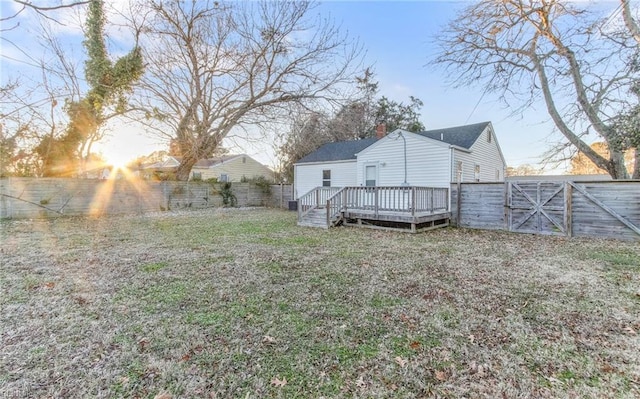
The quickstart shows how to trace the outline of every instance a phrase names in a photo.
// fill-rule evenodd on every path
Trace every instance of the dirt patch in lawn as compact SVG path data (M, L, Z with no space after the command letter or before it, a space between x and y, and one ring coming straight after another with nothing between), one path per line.
M38 397L207 397L211 398L374 397L640 397L640 247L637 243L559 238L446 228L416 235L348 228L325 230L296 227L294 213L257 209L253 210L215 210L92 219L88 218L0 222L0 391L9 398Z

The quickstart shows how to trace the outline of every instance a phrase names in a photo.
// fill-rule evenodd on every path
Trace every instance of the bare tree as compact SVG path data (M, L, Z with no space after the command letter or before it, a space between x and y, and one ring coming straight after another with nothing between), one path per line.
M144 106L148 120L167 141L173 138L179 144L182 157L177 173L178 180L187 180L192 167L199 159L209 157L233 130L267 123L292 104L335 97L340 84L353 77L353 68L358 66L359 50L327 20L312 17L313 5L307 2L275 1L230 3L206 0L193 2L153 0L148 3L151 12L149 30L144 42L147 73L144 85L148 98Z
M30 1L16 0L12 1L20 6L13 14L0 17L0 23L3 25L0 28L0 32L8 31L16 28L20 25L16 20L25 10L32 10L41 16L52 21L59 22L49 15L50 12L65 9L74 8L77 6L81 6L89 3L89 1L74 1L70 3L48 6L34 4ZM12 24L11 22L16 22Z
M638 46L633 43L633 36L628 29L623 32L613 24L617 14L604 18L598 18L585 7L562 0L483 0L466 8L437 39L442 49L434 61L448 70L455 86L483 83L488 91L498 93L504 102L518 112L542 98L555 125L569 143L600 168L607 171L614 179L624 179L630 177L624 162L624 152L629 150L630 141L625 138L625 132L615 128L616 115L635 105L628 94L637 81ZM608 151L604 156L593 150L586 141L590 132L607 144ZM633 22L630 14L625 12L624 17ZM622 0L622 7L628 4Z
M533 176L542 174L543 170L535 168L529 164L524 164L516 167L508 166L505 174L509 177L518 176Z

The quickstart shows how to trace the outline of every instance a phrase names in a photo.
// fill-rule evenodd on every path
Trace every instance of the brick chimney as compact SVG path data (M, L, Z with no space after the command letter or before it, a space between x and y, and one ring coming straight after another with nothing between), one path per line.
M379 139L383 138L386 134L386 125L383 121L382 123L379 123L376 127L376 138Z

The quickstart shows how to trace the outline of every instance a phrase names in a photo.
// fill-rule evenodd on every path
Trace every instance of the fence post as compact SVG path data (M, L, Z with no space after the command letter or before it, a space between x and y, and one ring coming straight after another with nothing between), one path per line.
M503 230L507 231L509 230L509 224L508 220L509 214L509 182L505 181L504 184L504 206L503 204L504 210L503 214L504 220Z
M564 187L564 196L565 194L564 203L564 219L565 229L567 237L572 237L572 186L569 182L565 182Z
M462 196L461 181L457 181L457 190L456 207L457 205L456 214L456 226L460 228L461 208L461 198Z

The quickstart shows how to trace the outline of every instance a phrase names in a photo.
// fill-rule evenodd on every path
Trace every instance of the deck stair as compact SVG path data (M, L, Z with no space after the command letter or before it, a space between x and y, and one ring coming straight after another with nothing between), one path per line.
M298 221L298 225L301 226L309 227L328 228L326 218L327 216L325 208L315 208L307 213Z

